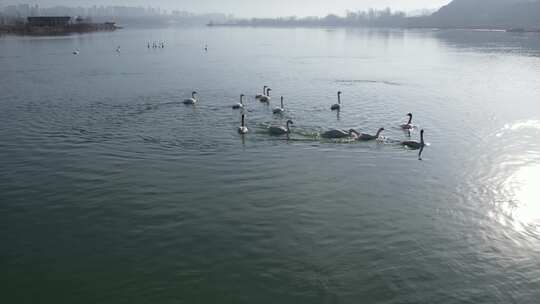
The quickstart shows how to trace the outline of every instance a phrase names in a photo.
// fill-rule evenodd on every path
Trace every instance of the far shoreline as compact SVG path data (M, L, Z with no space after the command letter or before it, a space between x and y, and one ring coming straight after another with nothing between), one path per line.
M320 24L314 25L307 24L303 25L299 24L294 25L280 24L249 24L227 23L207 23L206 27L241 27L264 28L348 28L371 29L379 29L422 30L461 30L495 32L522 33L540 33L540 29L526 28L521 28L491 27L480 26L478 27L447 27L425 26L407 26L403 27L367 26L341 25Z
M540 34L540 29L515 28L493 27L443 27L421 26L394 27L386 26L367 26L341 25L329 25L321 24L317 25L311 24L298 25L276 24L249 24L227 23L209 23L205 25L201 24L195 27L208 27L255 28L295 29L294 28L316 29L318 28L325 29L337 29L341 28L345 29L386 30L429 30L434 31L453 30L474 31L497 32L517 33L528 34L526 33ZM56 36L102 32L111 32L124 28L111 22L101 23L74 24L66 27L31 27L26 24L12 25L0 25L0 36ZM174 24L160 25L159 28L168 28L175 27ZM152 26L147 28L156 28Z
M27 23L23 24L9 25L0 25L0 35L30 36L53 36L60 35L81 34L97 32L111 32L123 28L112 22L106 22L104 23L95 23L73 24L66 26L47 26L41 27L31 26Z

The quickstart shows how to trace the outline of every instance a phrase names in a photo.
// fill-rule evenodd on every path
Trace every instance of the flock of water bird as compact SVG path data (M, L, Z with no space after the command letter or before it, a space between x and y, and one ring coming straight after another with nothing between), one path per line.
M335 129L323 132L321 137L329 139L342 139L346 138L351 140L360 141L368 141L382 139L381 134L385 129L379 128L375 135L362 133L352 128L347 131L342 129ZM239 102L232 105L232 109L238 110L242 110L241 115L241 123L237 130L239 134L244 135L249 132L246 122L245 112L246 106L244 102L245 95L241 93ZM291 125L295 125L293 121L289 119L285 125L271 125L267 127L268 133L272 135L289 135L291 132ZM420 154L426 145L424 141L424 130L420 130L420 141L409 140L403 141L398 141L401 145L414 150L420 149ZM269 104L272 99L270 93L272 89L264 85L262 94L255 95L255 99L262 103ZM407 114L408 120L406 123L399 126L402 130L408 131L410 136L410 131L416 127L412 124L413 116L411 112ZM197 104L199 100L197 91L193 91L191 97L184 100L183 103L186 105L193 105ZM340 111L342 107L341 97L342 93L340 90L337 94L337 103L330 105L330 111ZM282 95L280 101L280 106L275 107L272 111L273 114L280 115L285 113L284 102L284 98Z
M334 129L323 132L320 137L331 139L342 139L346 138L357 141L368 141L381 139L381 134L385 129L380 127L375 135L362 133L352 128L347 131L342 129ZM289 136L291 132L291 125L295 125L293 121L289 119L285 125L271 125L266 128L271 135L285 135ZM419 158L426 145L424 141L424 130L420 130L420 141L409 140L403 141L398 141L401 145L414 150L420 149ZM255 95L255 99L263 103L269 104L271 100L270 92L273 90L267 86L263 86L263 93ZM416 128L412 123L413 113L407 113L408 119L407 123L400 125L400 128L408 132L410 136L410 130ZM249 131L246 125L245 113L242 111L241 118L241 124L237 130L239 134L246 135ZM341 98L342 92L338 90L337 95L337 103L331 105L330 110L339 112L342 108ZM280 105L272 110L273 114L280 115L285 113L284 102L284 97L281 95ZM198 93L193 91L191 97L184 100L183 103L186 105L195 105L198 101ZM240 101L232 106L232 109L240 110L245 110L245 106L244 102L245 94L240 94ZM161 41L151 43L147 42L147 48L165 48L165 43ZM73 55L77 55L81 52L77 49L73 51ZM118 46L115 51L120 53L120 46ZM208 51L208 47L206 44L203 50Z
M148 42L147 43L147 47L148 49L153 48L153 49L160 48L165 48L165 42L163 41L153 41L152 43Z

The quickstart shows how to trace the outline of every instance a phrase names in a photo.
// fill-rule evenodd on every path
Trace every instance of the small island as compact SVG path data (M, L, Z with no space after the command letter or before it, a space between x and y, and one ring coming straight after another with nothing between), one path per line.
M90 20L77 17L73 23L72 17L66 16L40 16L38 17L27 17L26 22L20 22L10 25L0 25L0 33L6 34L25 35L58 35L74 33L83 33L101 31L113 31L120 28L114 22L94 23Z

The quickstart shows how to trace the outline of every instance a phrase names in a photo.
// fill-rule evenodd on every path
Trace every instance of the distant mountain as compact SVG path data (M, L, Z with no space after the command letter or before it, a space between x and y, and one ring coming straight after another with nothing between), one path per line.
M470 27L509 28L540 28L540 0L455 0L450 3L428 17L416 20L419 24L441 27Z

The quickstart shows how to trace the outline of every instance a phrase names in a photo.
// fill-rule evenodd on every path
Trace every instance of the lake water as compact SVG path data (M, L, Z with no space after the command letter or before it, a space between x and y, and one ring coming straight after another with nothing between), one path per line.
M419 31L340 29L178 28L174 29L131 30L62 37L1 37L0 44L0 289L4 303L539 303L540 283L540 35L471 31ZM372 134L380 127L385 127L384 142L325 141L316 135L331 128L355 129ZM241 93L246 94L248 135L237 135L241 112L231 109ZM421 155L398 145L400 140L417 139L422 128L428 145ZM290 138L267 135L268 124L284 124L288 118L294 121ZM270 107L253 99L265 84L274 89ZM416 127L409 138L399 127L412 111ZM180 103L196 89L201 99L194 108ZM272 115L280 95L285 96L285 115ZM341 89L343 106L339 114L329 110ZM167 41L165 49L147 49L146 42L157 40Z

